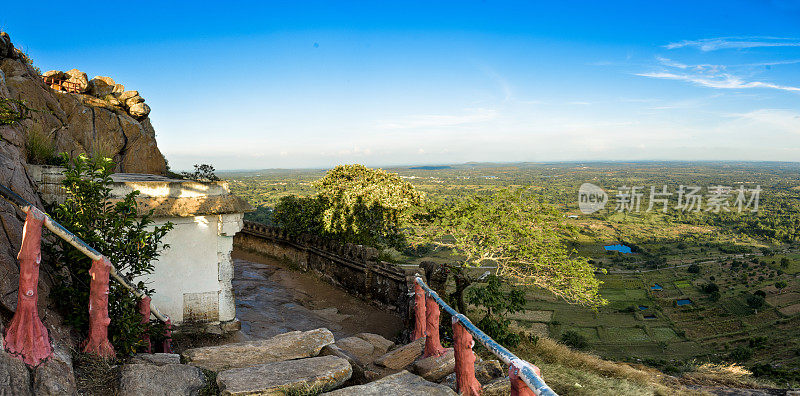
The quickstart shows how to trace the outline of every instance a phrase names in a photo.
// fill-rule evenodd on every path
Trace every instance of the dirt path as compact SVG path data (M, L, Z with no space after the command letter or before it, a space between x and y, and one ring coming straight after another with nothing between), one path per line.
M337 339L362 332L369 332L381 335L393 341L402 329L402 320L398 315L382 310L333 286L318 279L311 274L288 269L276 260L263 256L235 251L232 255L235 273L233 283L236 300L237 317L242 321L241 334L246 338L267 338L285 332L297 330L309 330L322 327L330 329Z

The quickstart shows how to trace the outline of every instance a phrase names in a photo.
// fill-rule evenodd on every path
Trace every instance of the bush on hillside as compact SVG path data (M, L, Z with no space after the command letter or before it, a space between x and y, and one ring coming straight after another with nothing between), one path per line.
M130 280L152 272L154 268L152 263L168 245L163 244L162 239L172 227L171 223L153 227L152 211L140 217L135 199L139 192L132 192L116 203L111 203L111 174L115 164L108 158L90 158L83 154L72 160L64 156L66 167L63 185L67 194L65 202L54 207L50 212L54 219L89 245L107 257L121 275ZM65 321L84 334L88 333L89 325L88 305L91 259L61 239L56 237L53 243L44 245L46 250L55 263L57 281L53 290L54 300L64 314ZM138 299L127 289L119 283L111 280L109 292L109 313L110 319L109 338L118 355L125 356L134 353L140 347L142 333L149 330L149 324L141 324L141 316L137 310ZM153 292L140 280L135 287L150 296Z

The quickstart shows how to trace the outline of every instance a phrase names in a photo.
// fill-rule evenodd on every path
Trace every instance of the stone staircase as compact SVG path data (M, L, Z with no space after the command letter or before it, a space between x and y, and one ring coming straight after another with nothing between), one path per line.
M172 354L137 355L121 369L120 395L166 394L185 395L200 395L215 387L223 395L313 395L320 394L339 395L455 395L455 359L451 350L439 357L421 358L425 342L424 338L399 346L379 335L363 333L337 340L327 328L284 333L268 339L189 349L180 355ZM483 395L506 395L510 393L510 383L498 361L479 361L475 363L477 379L484 385Z

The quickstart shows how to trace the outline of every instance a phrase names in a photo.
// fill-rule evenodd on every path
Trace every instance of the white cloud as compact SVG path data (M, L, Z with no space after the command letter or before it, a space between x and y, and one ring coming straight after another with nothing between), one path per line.
M745 113L731 114L730 116L735 118L739 121L745 121L753 126L768 127L778 131L800 135L800 113L785 109L760 109Z
M649 73L639 73L635 75L646 77L685 81L698 85L712 88L725 89L769 88L793 92L800 92L800 87L781 85L767 82L757 81L745 81L736 76L726 73L715 75L704 75L678 74L667 72L653 72Z
M377 128L385 130L442 127L453 126L490 121L497 118L498 114L497 110L480 108L472 110L470 113L462 115L412 115L400 120L382 121L378 123Z
M694 47L705 52L723 49L741 49L763 47L800 47L800 40L791 38L761 37L722 37L720 38L714 38L695 40L686 40L669 44L664 47L670 49L689 47Z

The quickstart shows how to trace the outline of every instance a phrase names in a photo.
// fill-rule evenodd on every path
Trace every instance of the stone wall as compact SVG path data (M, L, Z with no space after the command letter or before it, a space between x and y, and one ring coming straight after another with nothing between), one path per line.
M343 244L316 236L306 235L294 238L289 236L281 229L245 220L243 229L234 238L234 247L246 251L270 256L288 263L304 271L311 271L330 283L343 288L348 292L396 312L408 318L413 308L413 298L408 294L413 288L413 276L419 268L411 266L402 266L378 260L378 251L374 248L350 244Z

